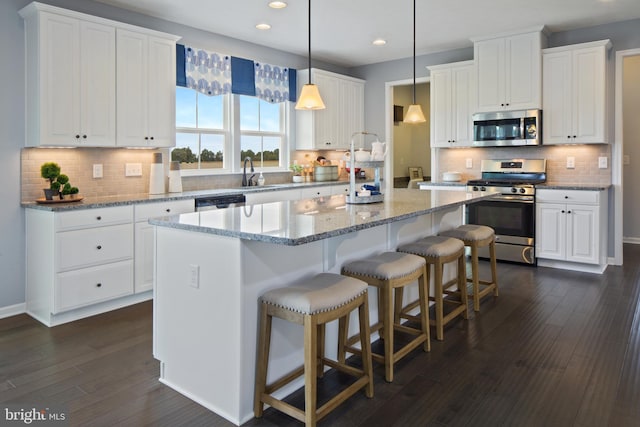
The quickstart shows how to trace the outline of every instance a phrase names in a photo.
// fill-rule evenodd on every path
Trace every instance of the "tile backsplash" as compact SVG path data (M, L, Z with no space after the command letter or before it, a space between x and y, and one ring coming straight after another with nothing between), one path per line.
M461 172L463 181L481 177L480 162L484 159L509 159L518 158L547 160L547 183L552 184L580 184L607 185L611 184L611 150L609 145L599 144L593 145L562 145L527 147L493 147L481 148L439 149L436 157L440 173L438 177L433 177L433 181L441 181L442 173L449 171ZM607 157L607 169L598 168L598 157ZM567 169L567 157L575 157L575 168ZM467 159L471 159L473 168L466 168Z

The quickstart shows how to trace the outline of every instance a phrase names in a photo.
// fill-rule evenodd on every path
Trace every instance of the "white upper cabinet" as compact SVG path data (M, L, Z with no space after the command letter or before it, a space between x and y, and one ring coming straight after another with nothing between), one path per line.
M349 148L352 134L358 131L362 131L364 127L364 81L354 78L312 68L311 75L312 83L318 86L322 98L327 109L311 111L296 110L296 149L325 149L329 150ZM301 70L297 72L298 93L300 93L302 86L308 82L309 70Z
M431 121L431 147L464 147L473 145L473 136L472 109L475 104L475 69L473 61L462 62L428 67L430 71Z
M131 147L175 147L175 98L176 76L175 39L161 38L141 32L117 29L117 114L118 122L117 145Z
M608 143L607 120L607 108L609 101L607 95L607 84L608 54L611 44L609 40L546 49L543 52L543 88L544 144Z
M33 4L19 12L24 17L27 44L26 61L27 81L26 103L27 113L26 146L114 146L116 131L116 82L115 27L44 11L40 12Z
M102 147L129 146L144 146L157 147L174 145L175 133L175 42L177 37L48 5L33 2L18 12L25 19L26 61L26 146ZM124 90L120 86L134 86L130 81L144 81L146 101L135 106L142 108L134 113L150 117L149 122L162 124L143 136L142 142L119 138L127 133L127 129L120 129L124 116L133 113L133 106L124 102L133 102L133 95L142 90L138 85L134 93ZM146 61L143 69L131 64L131 70L144 74L123 76L119 71L128 64L141 61L140 56L131 56L132 49L120 50L122 44L118 36L122 31L147 36L144 52L136 51L137 55L143 54ZM146 143L144 136L154 137L156 144ZM155 85L153 93L147 94L146 85Z
M474 43L474 57L476 65L477 85L477 101L476 112L486 112L512 110L540 109L542 105L541 90L541 49L546 46L546 38L540 29L517 34L496 36L471 39Z

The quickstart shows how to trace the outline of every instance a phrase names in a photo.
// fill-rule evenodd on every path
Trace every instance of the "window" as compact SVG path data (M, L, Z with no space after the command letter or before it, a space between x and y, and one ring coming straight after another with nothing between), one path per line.
M176 146L171 152L171 160L180 162L183 170L204 169L225 169L225 151L226 143L229 138L229 127L226 120L228 108L227 107L229 95L207 96L189 88L177 87L176 92Z
M273 104L256 97L240 96L240 138L241 162L248 156L262 168L280 167L280 153L283 149L282 145L285 138L283 129L284 125L282 117L284 103Z
M286 168L286 159L288 135L287 113L288 103L272 104L256 97L236 95L207 96L188 88L176 87L176 147L171 150L171 159L181 163L181 169L185 175L198 174L233 173L241 171L245 157L251 157L255 166L262 170ZM236 123L233 123L232 117L237 117Z

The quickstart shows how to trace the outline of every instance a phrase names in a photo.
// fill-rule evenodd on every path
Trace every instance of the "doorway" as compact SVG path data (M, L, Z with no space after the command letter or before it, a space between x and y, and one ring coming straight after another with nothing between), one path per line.
M637 112L640 106L640 48L616 52L615 129L615 139L613 149L613 158L612 183L614 187L614 264L622 265L622 247L624 242L640 244L640 221L634 201L640 199L640 186L632 185L640 180L640 169L636 166L640 164L640 124L637 119Z
M424 124L406 124L399 120L394 120L394 107L402 107L404 115L413 100L413 79L389 82L385 83L385 136L388 146L387 160L385 170L385 186L388 192L392 187L399 188L407 188L410 178L410 167L415 176L416 167L422 170L423 179L429 180L431 175L430 121L430 90L429 77L416 78L416 100L421 106L427 120Z

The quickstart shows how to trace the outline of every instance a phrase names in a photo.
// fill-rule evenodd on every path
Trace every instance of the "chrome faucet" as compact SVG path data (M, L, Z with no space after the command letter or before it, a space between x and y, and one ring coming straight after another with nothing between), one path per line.
M253 183L253 179L255 176L253 163L252 158L247 156L244 160L243 171L242 186L244 187L251 186L255 186L255 183ZM247 166L247 162L249 162L250 166L250 171L252 174L247 180L247 172L246 170Z

